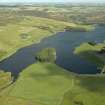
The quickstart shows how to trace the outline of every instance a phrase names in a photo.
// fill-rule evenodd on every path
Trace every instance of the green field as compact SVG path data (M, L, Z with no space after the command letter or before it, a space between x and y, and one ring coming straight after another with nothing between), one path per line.
M34 64L29 67L21 73L19 78L14 85L14 87L11 92L10 95L11 96L18 97L26 99L31 100L34 102L37 102L42 103L46 105L55 105L59 104L62 99L62 97L67 90L71 87L72 81L72 76L66 71L61 68L56 66L55 64L45 63L36 63L38 64Z
M55 33L60 31L64 31L63 30L65 26L65 25L69 25L69 24L62 22L52 20L48 19L38 18L28 17L26 18L22 21L18 23L14 24L9 24L6 26L0 26L0 57L1 59L17 50L18 49L22 47L33 43L37 43L44 38L54 34ZM48 29L44 29L43 27L46 27L47 25Z
M48 63L36 63L38 64L34 64L25 69L20 75L17 81L12 85L8 88L3 91L0 99L5 98L6 96L7 102L3 101L5 103L1 105L11 105L13 102L13 105L19 105L16 103L20 103L20 105L28 105L27 103L34 105L94 105L92 104L99 105L105 105L105 99L104 101L105 95L105 88L104 90L105 84L104 85L105 80L105 76L103 75L95 75L91 76L87 75L77 75L69 72L59 67L54 64ZM0 101L1 103L2 101L2 100Z
M105 84L104 85L105 80L105 76L97 75L95 76L77 76L77 78L75 80L74 85L72 89L65 93L64 97L60 105L105 105L105 88L104 90Z

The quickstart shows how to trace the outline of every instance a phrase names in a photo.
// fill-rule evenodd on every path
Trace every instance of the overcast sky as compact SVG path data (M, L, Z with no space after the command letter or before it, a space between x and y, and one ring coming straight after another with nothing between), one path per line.
M79 2L90 2L94 3L92 2L98 3L96 2L100 3L105 2L105 0L0 0L0 3L5 2L12 2L10 3L19 2L74 2L72 3Z

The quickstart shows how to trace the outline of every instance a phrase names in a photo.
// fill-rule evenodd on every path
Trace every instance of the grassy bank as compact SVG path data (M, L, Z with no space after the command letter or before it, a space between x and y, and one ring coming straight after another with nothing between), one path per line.
M95 29L95 25L94 27L91 25L83 25L77 24L79 25L71 27L67 26L65 29L68 31L72 31L79 32L84 32L91 31Z
M65 27L69 26L70 27L76 28L80 27L85 29L86 27L86 30L88 26L85 25L79 26L73 23L68 23L54 20L42 18L36 17L24 17L23 20L22 19L19 23L18 21L12 24L13 23L10 23L5 26L0 26L0 60L1 60L9 56L19 49L20 48L21 48L28 45L35 43L39 43L43 38L53 35L58 32L64 31Z
M12 83L12 80L11 73L7 72L4 72L0 70L0 91L1 91L7 87L8 85Z
M105 43L101 43L92 45L93 44L88 43L84 43L82 44L75 49L74 53L81 57L82 57L94 64L98 65L96 66L103 70L103 68L105 64L105 56L104 51Z
M32 105L77 105L94 105L92 104L99 105L104 105L105 103L105 99L104 101L105 95L105 88L104 90L105 84L104 85L105 80L105 76L104 75L100 76L82 76L74 74L71 73L59 67L54 64L48 63L36 63L38 64L34 64L25 69L20 75L17 81L10 87L4 90L4 93L2 93L1 97L5 96L3 95L9 96L5 99L8 99L7 103L2 105L12 105L8 103L12 103L15 105L20 102L20 105L29 105L26 103L32 103Z
M29 67L21 73L19 78L14 85L14 87L10 94L10 96L23 98L28 100L32 100L33 102L37 102L42 103L46 105L58 105L61 100L64 93L71 87L72 79L72 75L69 75L69 72L68 72L63 69L59 67L54 64L46 63L36 63L38 64L34 64Z

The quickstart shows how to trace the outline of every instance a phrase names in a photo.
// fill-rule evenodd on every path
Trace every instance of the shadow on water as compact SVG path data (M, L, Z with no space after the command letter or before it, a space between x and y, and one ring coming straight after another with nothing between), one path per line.
M17 78L19 74L22 70L26 68L30 65L36 62L35 58L35 54L39 51L44 48L50 47L54 47L56 49L57 53L57 57L56 64L62 67L63 68L67 69L69 71L77 73L86 74L95 74L99 72L99 70L97 70L97 67L89 62L86 61L73 54L73 52L74 48L84 42L93 41L101 42L104 41L105 37L105 26L101 27L97 27L96 30L95 30L91 32L62 32L58 33L55 35L44 39L38 44L34 44L23 48L19 50L14 54L8 58L4 60L0 63L0 69L11 72L14 77Z

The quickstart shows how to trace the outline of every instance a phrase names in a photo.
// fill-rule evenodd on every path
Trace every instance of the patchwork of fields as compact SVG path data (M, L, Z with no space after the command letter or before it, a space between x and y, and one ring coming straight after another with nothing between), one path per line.
M69 72L53 63L43 62L38 62L35 64L33 64L23 70L19 75L19 76L14 83L11 74L12 73L0 72L0 105L105 105L105 75L103 74L105 71L104 61L105 59L104 55L105 49L105 43L102 43L93 45L88 43L85 43L75 49L74 53L89 60L94 63L99 67L103 68L102 74L92 75L81 75ZM45 7L41 8L40 5L37 9L32 7L30 8L15 7L13 12L9 7L10 11L4 10L0 9L0 14L4 14L0 18L0 61L1 61L14 53L19 49L34 43L39 43L43 39L52 35L54 35L58 32L65 31L66 29L70 31L89 31L94 28L96 24L103 24L104 22L104 9L102 11L103 5L101 9L94 7L88 8L87 6L85 9L81 7L73 7L71 10L66 4L67 8L63 9L64 7L58 8L55 4L55 8ZM42 58L46 59L44 55L45 53L48 59L49 55L50 54L46 54L46 51L42 51L38 56L38 58ZM97 13L100 13L100 16L98 17ZM88 25L94 23L95 25ZM35 11L35 14L32 12ZM95 11L93 15L93 11ZM61 17L61 13L63 14ZM12 13L9 15L10 12ZM55 55L55 49L54 52ZM76 23L71 23L74 22Z

